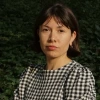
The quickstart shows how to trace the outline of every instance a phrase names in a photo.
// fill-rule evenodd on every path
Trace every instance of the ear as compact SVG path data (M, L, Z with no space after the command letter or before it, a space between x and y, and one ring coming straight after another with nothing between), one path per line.
M70 45L71 47L72 45L72 44L76 37L76 31L75 31L71 34Z

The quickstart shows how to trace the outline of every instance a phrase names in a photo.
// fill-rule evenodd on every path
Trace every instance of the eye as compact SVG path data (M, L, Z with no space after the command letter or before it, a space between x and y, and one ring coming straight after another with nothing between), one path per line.
M65 32L64 30L59 30L60 33Z
M49 29L45 28L43 28L42 31L45 32L49 31Z

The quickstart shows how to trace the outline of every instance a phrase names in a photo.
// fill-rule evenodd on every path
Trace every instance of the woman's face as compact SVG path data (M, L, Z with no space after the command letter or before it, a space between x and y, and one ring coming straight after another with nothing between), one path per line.
M72 45L72 43L76 36L76 32L74 31L72 34L70 28L68 28L61 23L60 23L52 17L52 18L45 21L41 26L39 30L39 34L40 44L42 50L48 59L49 58L53 58L62 57L67 55L67 51L69 47L69 45Z

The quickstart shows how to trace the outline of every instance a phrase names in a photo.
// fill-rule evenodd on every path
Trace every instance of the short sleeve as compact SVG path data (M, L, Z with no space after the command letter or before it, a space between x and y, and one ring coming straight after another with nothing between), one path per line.
M18 88L16 90L15 88L14 95L14 100L24 100L25 90L26 87L28 83L29 77L30 79L30 74L32 70L32 68L30 67L26 68L25 70L21 75Z
M93 76L91 72L88 68L80 67L81 68L77 68L72 71L67 78L66 83L65 81L64 94L64 100L96 100L95 84L95 81Z

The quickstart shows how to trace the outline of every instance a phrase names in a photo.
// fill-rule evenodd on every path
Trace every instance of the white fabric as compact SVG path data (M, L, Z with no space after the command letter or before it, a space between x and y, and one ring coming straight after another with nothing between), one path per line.
M84 67L80 64L73 60L73 61L66 65L56 70L45 70L44 67L46 65L42 65L32 66L28 67L28 68L21 77L19 85L17 89L15 90L14 95L14 100L96 100L96 94L94 86L95 84L94 78L91 72L88 68Z

